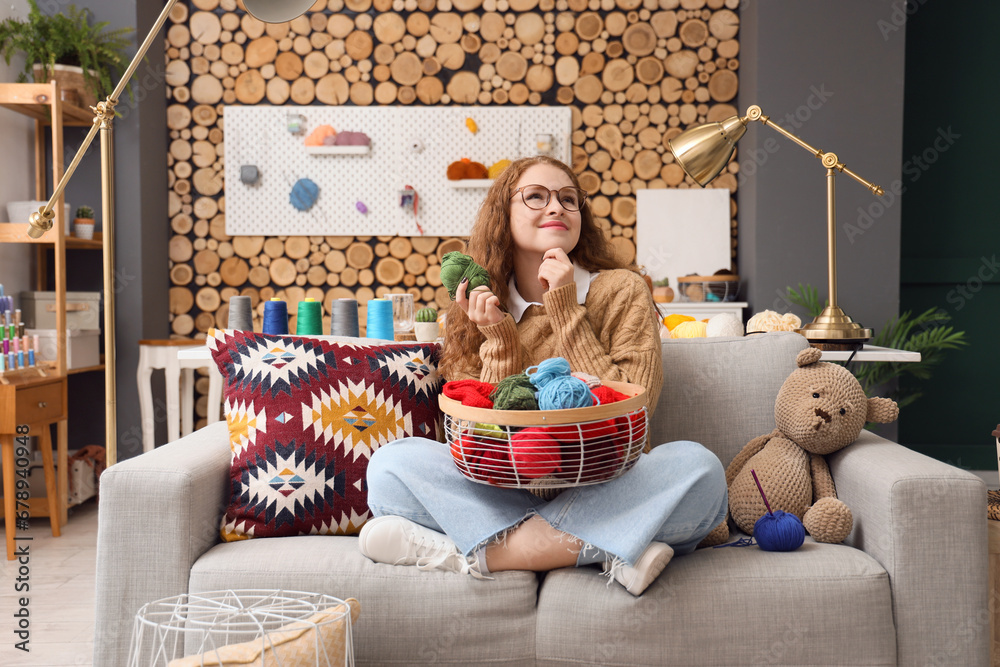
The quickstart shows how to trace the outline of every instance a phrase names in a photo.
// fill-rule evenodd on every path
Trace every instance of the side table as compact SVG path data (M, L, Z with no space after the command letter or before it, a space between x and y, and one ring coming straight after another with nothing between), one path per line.
M344 600L321 594L279 590L223 590L207 592L183 594L146 604L135 615L128 667L199 667L203 665L250 664L328 667L334 665L353 666L352 625L360 613L360 603L353 598Z
M187 340L139 340L140 353L137 371L137 381L140 404L143 444L143 452L151 451L155 446L154 428L154 407L150 382L153 369L163 369L165 374L168 443L180 438L182 425L186 434L192 431L193 391L193 370L189 367L182 368L178 358L180 352L186 349L204 347L200 342Z
M0 446L2 450L4 512L7 560L13 560L15 552L16 511L15 440L18 425L28 425L28 434L38 436L43 460L47 500L29 501L29 513L33 516L48 515L53 536L60 537L60 527L67 519L68 462L66 415L67 384L65 376L49 377L17 377L5 384L0 384ZM50 428L53 423L57 424L57 480L53 465L52 441Z

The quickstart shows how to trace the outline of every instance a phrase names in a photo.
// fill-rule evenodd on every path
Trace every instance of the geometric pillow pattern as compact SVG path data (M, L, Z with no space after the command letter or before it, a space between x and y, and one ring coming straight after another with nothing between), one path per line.
M439 348L435 343L373 344L364 339L331 340L315 337L259 334L249 331L212 329L206 340L224 381L224 404L231 450L229 494L220 532L224 540L314 534L343 535L357 534L368 519L366 472L371 454L381 446L403 437L416 436L444 440L438 401L442 382L437 372Z

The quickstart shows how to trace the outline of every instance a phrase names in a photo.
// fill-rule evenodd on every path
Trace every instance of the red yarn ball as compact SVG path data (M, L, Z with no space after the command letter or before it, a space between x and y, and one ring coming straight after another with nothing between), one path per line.
M511 435L510 442L511 457L515 471L519 476L531 479L542 477L558 471L560 467L560 443L543 427L529 427Z
M592 389L591 392L599 402L600 405L604 405L617 402L628 399L629 396L604 385L601 385Z
M467 406L489 409L493 409L493 402L488 398L495 388L490 384L473 379L466 379L446 382L442 388L442 393L449 398L458 401Z

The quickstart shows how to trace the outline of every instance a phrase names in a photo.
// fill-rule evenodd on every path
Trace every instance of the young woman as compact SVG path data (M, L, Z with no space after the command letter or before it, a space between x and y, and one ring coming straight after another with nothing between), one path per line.
M372 454L367 477L369 506L376 517L364 526L358 542L363 553L374 561L467 573L480 578L502 570L546 571L562 567L598 564L633 595L639 595L657 577L674 554L688 553L725 517L727 495L723 468L716 456L695 442L666 443L641 456L630 470L608 483L567 489L548 501L527 491L494 487L469 481L456 468L447 445L421 438L407 438L388 444ZM645 386L649 410L655 409L663 380L659 319L646 283L633 267L623 267L595 222L573 171L559 161L542 156L517 160L491 186L471 233L468 254L490 274L492 288L459 286L448 319L440 372L448 380L476 378L493 383L557 355L568 360L573 371Z

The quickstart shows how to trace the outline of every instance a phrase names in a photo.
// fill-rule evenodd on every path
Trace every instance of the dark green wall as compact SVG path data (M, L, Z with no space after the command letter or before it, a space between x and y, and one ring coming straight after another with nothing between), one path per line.
M1000 23L1000 3L975 3L975 12L957 11L956 5L942 0L910 1L906 27L906 50L901 259L901 311L935 308L948 312L956 329L966 331L970 345L962 350L948 352L930 380L901 382L902 391L921 391L925 395L903 411L900 421L900 443L964 468L996 469L997 461L992 431L1000 421L1000 361L995 344L1000 334L1000 229L996 207L998 139L988 115L1000 108L1000 87L989 66L1000 49L995 30ZM888 23L887 39L898 38Z

